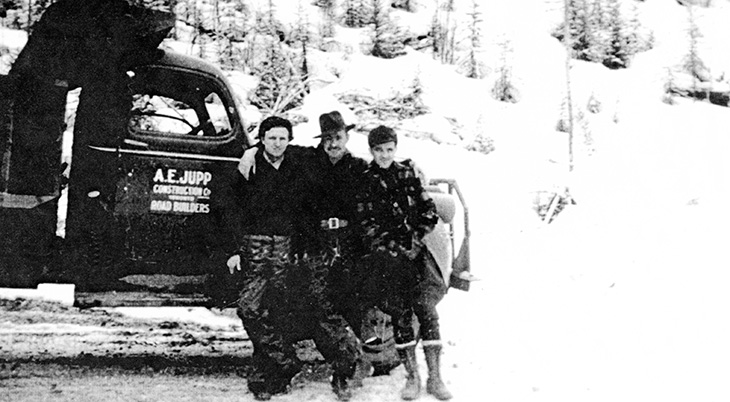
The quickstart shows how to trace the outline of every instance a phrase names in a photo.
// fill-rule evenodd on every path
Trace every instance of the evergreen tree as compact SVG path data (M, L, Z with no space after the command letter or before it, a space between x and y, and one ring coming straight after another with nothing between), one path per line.
M220 23L219 27L220 31L221 49L220 62L225 67L233 69L239 68L244 62L244 56L241 47L247 32L248 10L244 3L236 1L229 1L224 3L220 12Z
M363 27L370 23L371 19L371 13L367 4L365 4L365 0L345 0L344 5L344 23L346 27L357 28Z
M481 51L481 28L480 26L482 22L480 7L477 0L472 0L472 7L468 14L470 18L468 30L469 30L469 47L466 59L461 63L461 67L467 77L472 78L483 78L485 74L485 68L482 61L478 58Z
M220 64L221 60L222 51L223 51L221 30L220 27L220 0L213 0L213 30L215 51L215 62Z
M15 29L22 29L30 32L34 24L40 19L41 15L52 2L52 0L2 0L0 3L0 16L3 18L9 18L10 28Z
M389 59L397 57L405 54L404 45L397 28L390 19L388 13L388 9L384 8L382 0L372 0L371 3L373 15L372 20L374 32L373 41L372 55L377 57Z
M652 45L650 39L642 40L639 35L640 25L635 10L635 5L629 10L622 0L568 0L566 9L569 39L571 44L572 57L581 60L602 63L612 69L627 67L632 56L641 51L649 49ZM552 34L564 43L567 39L566 35L565 22Z
M567 0L568 14L568 34L570 35L571 47L573 53L573 57L580 60L591 61L592 51L591 28L596 25L590 22L590 11L587 0ZM561 35L564 30L560 28Z
M442 4L440 0L435 0L435 11L432 19L430 33L432 40L432 54L434 58L439 60L443 63L453 63L453 35L455 31L452 21L451 15L453 11L449 6L453 6L453 0L447 0L447 2Z
M401 9L410 12L414 12L415 10L415 6L411 0L393 0L391 4L392 7L397 9Z
M631 57L635 54L641 51L650 49L652 45L648 40L642 40L639 35L640 25L636 13L635 5L629 10L622 6L619 0L601 0L607 2L608 16L608 22L604 28L607 33L608 39L606 48L602 60L603 64L612 69L623 68L628 67Z
M517 89L512 85L511 69L509 62L509 55L511 54L512 50L509 40L505 40L500 43L501 52L500 61L500 65L497 71L498 77L492 89L492 96L499 101L514 103L518 102L519 98Z
M709 80L707 68L699 55L699 42L702 35L696 22L692 4L687 7L688 11L689 27L688 33L689 39L689 54L685 55L683 68L692 76L692 88L693 92L699 92L699 87L698 83L700 82Z
M675 89L675 78L673 73L670 68L666 68L666 75L663 87L664 90L662 96L662 102L673 106L676 102L674 99Z
M609 38L605 54L603 57L602 63L607 67L613 69L623 68L627 67L630 55L628 49L628 38L626 38L623 29L618 0L609 0L609 21L605 29L609 32Z
M257 14L255 31L258 37L253 40L251 57L253 74L260 80L250 97L251 103L264 111L269 115L283 113L301 104L305 91L305 81L296 67L290 50L283 45L285 37L279 23L275 18L275 10L273 1L269 0L265 12ZM260 50L262 54L257 54Z
M17 8L17 6L14 0L0 0L0 18L6 18L9 10L13 10Z
M299 44L302 50L299 63L298 63L300 74L303 79L304 85L304 92L309 94L309 87L308 83L309 73L309 69L307 57L308 51L312 41L312 35L310 31L310 25L308 17L303 5L302 0L300 0L298 7L298 16L296 25L292 30L291 36L294 45Z
M201 42L204 40L201 28L202 24L200 13L197 6L197 1L193 5L193 10L192 20L194 29L194 33L191 42L191 48L195 46L196 42L199 45L198 50L198 56L202 58L202 46Z
M266 16L264 20L264 24L262 27L264 32L274 36L277 29L276 9L273 0L268 0L267 5Z
M434 58L438 58L443 63L450 64L454 64L454 54L456 23L456 18L453 17L454 7L454 0L447 0L441 4L441 0L435 0L435 13L432 20L431 35L433 39L432 47Z
M178 19L177 17L178 1L180 0L169 0L169 11L174 15L176 20ZM170 34L173 39L177 40L178 38L177 34L178 34L176 25L175 27L174 25Z
M336 9L336 0L319 0L316 4L321 10L322 15L320 29L320 36L323 38L330 38L334 37L335 31Z
M610 3L616 0L592 0L592 3L588 4L590 13L588 20L588 39L591 45L588 52L589 60L594 61L603 61L610 47L612 30L616 22L613 18L611 11L612 7Z
M487 136L488 128L488 119L482 114L480 114L475 123L467 132L473 132L470 136L471 140L466 147L466 150L488 154L495 150L494 142L491 138Z
M414 77L405 94L399 96L393 99L394 103L402 105L399 111L399 118L412 118L427 113L428 109L425 105L422 99L423 91L423 85L420 76L420 71L418 71Z

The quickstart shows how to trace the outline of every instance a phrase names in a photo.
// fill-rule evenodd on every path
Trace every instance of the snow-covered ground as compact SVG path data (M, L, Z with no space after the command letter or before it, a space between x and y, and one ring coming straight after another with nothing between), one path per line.
M485 5L485 16L496 22L486 34L496 37L501 33L514 40L513 75L524 99L516 104L503 104L490 99L488 80L470 80L414 51L402 58L384 61L354 54L345 65L340 80L310 96L302 110L314 123L318 114L340 107L331 94L363 90L384 92L409 83L417 71L424 86L424 100L436 118L453 118L467 126L479 127L494 140L495 151L487 155L466 151L462 147L404 138L399 142L399 154L414 158L430 177L455 177L467 196L472 228L472 273L481 278L468 293L452 290L439 307L445 344L443 374L457 401L722 401L730 398L725 382L730 375L730 257L727 252L730 191L730 109L680 98L674 105L663 104L661 89L666 67L675 66L686 48L681 24L686 21L686 10L670 0L649 0L637 4L648 27L654 31L655 49L637 56L629 70L611 71L594 64L572 62L571 77L575 106L583 111L592 94L602 105L600 112L585 115L592 133L589 139L579 131L574 140L574 169L569 171L567 135L555 130L565 89L564 52L549 34L559 1L495 1L495 12ZM707 59L717 71L729 71L726 44L730 5L718 0L713 8L698 11ZM535 196L542 191L560 191L567 187L577 204L567 206L550 225L540 220L534 209ZM387 400L388 384L400 383L400 378L372 378L354 400ZM312 123L295 128L296 142L311 144L317 127ZM350 145L356 153L367 153L365 135L354 133ZM0 29L0 38L7 39L11 33ZM323 388L323 400L331 397Z
M574 170L568 172L568 136L554 130L565 85L562 49L546 33L533 28L534 40L515 41L515 69L525 101L510 106L489 100L487 85L444 72L441 66L420 67L430 109L469 122L484 114L486 133L494 139L496 150L485 157L456 147L406 139L400 143L399 153L413 157L431 177L456 177L467 196L471 215L473 272L482 279L467 293L452 290L439 308L445 340L444 374L458 401L496 400L507 401L726 400L730 395L723 381L730 373L730 320L725 312L730 303L730 262L725 245L730 218L726 203L730 198L729 109L682 99L672 106L661 102L662 68L678 63L677 24L684 20L683 9L672 2L649 1L644 7L656 36L655 49L637 57L634 67L616 72L592 64L573 62L571 72L574 104L583 109L592 93L604 106L598 114L587 114L592 134L590 145L579 130L574 141ZM395 69L392 61L369 60L369 65L352 67L338 85L357 83L363 88L393 87L395 80L415 67ZM567 186L575 200L549 225L543 223L532 208L536 192L560 189ZM723 28L711 23L703 40L713 56L726 36L708 32ZM726 5L721 3L704 14L729 18ZM379 63L390 70L384 79L372 65ZM364 138L353 138L357 148L363 146ZM442 71L429 80L428 71ZM546 24L531 20L537 28ZM716 71L726 68L718 61ZM355 69L377 73L355 73ZM413 55L414 65L421 55Z

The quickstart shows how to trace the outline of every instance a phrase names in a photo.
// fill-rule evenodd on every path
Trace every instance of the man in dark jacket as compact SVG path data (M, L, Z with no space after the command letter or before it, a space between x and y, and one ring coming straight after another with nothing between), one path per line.
M239 205L237 209L238 215L233 221L241 249L227 261L231 274L240 271L243 277L238 310L238 314L254 346L253 372L248 381L248 386L258 400L267 400L274 394L286 392L291 379L301 368L292 343L304 338L312 338L325 359L333 365L333 389L340 400L348 400L350 396L347 380L352 377L360 352L358 340L343 318L330 312L330 308L316 292L322 280L316 271L309 269L310 260L318 257L304 235L312 231L311 209L316 207L311 184L301 164L286 151L292 136L291 122L278 117L269 117L262 122L259 129L259 138L262 144L254 156L256 163L246 178L242 177L237 185Z
M319 198L313 217L319 227L312 239L325 251L328 263L327 270L328 283L325 292L341 314L347 319L351 317L355 301L352 296L354 281L352 277L352 264L360 252L357 248L360 244L354 233L355 201L362 174L367 166L367 162L350 154L346 147L349 137L348 131L355 125L346 125L339 112L335 111L321 115L319 121L321 130L319 147L303 149L309 154L305 156L308 175Z
M427 258L432 258L423 243L423 237L433 230L438 220L435 204L424 189L412 165L394 161L397 145L397 135L393 129L380 125L369 133L368 140L373 159L362 178L363 184L361 192L357 196L357 221L364 243L365 255L362 260L360 277L364 278L360 290L361 316L369 306L374 306L391 315L398 354L408 373L407 382L400 396L405 400L412 400L418 397L421 385L416 364L415 349L417 341L412 324L413 313L417 316L420 326L419 330L429 371L426 391L441 400L451 399L451 395L441 380L439 359L441 350L438 316L434 303L427 302L423 290L419 288L425 278Z

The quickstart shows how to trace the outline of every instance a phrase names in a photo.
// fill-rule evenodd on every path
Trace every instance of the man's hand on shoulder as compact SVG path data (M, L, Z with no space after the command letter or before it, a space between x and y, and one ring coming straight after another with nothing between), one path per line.
M256 163L255 158L256 154L258 151L258 147L253 147L246 150L242 156L239 162L238 166L238 170L248 181L250 173L252 170L255 172Z

